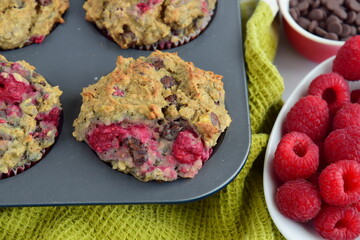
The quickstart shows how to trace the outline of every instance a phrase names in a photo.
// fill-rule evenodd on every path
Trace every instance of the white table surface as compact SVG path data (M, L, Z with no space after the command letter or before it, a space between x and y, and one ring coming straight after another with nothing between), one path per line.
M285 89L283 94L283 98L286 102L286 100L297 85L309 71L310 71L318 64L307 59L298 53L290 44L283 31L282 24L280 27L280 38L276 57L275 58L274 63L284 80Z

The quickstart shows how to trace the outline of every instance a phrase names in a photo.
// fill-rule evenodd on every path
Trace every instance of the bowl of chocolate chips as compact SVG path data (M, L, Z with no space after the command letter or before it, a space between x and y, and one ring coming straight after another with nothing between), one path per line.
M280 10L282 18L285 33L292 46L301 54L307 58L315 62L320 62L336 54L339 48L343 45L346 40L352 36L360 34L360 0L278 0Z

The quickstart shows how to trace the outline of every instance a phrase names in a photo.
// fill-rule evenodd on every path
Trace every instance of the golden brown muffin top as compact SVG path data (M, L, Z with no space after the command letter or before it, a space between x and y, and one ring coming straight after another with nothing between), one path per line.
M115 122L120 122L125 119L142 120L159 120L164 119L169 120L181 118L188 120L202 137L208 148L215 145L218 137L229 125L231 121L224 104L225 93L223 87L222 76L209 71L205 71L195 67L193 63L184 61L175 53L168 53L156 51L146 57L141 57L137 59L118 57L116 68L113 72L101 78L98 82L83 89L82 95L83 101L80 114L74 122L75 130L73 134L79 141L86 140L86 135L91 125L98 122L108 125Z
M154 44L159 41L165 40L173 42L177 41L185 36L189 36L203 26L204 21L208 21L209 16L215 8L216 0L122 0L87 0L84 5L86 12L86 20L93 22L101 29L106 31L109 36L123 48L129 48L134 44L137 46Z
M39 43L44 39L44 37L50 33L56 23L63 23L64 21L62 15L69 7L69 0L1 0L0 9L0 49L11 49L25 46L34 42Z

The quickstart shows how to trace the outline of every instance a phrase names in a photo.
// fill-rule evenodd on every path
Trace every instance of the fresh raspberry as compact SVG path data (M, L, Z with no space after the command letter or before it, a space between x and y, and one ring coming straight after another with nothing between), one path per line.
M355 126L360 126L360 104L356 103L349 103L340 109L336 114L333 120L333 130L338 129L344 128L350 126L357 125Z
M306 134L298 132L290 132L282 137L279 143L275 152L273 163L275 172L278 178L283 182L300 178L308 178L315 173L318 167L319 163L319 152L318 147Z
M321 98L317 96L313 96L309 95L301 98L290 110L287 114L284 124L284 129L285 133L294 131L306 133L314 142L316 142L324 138L328 131L329 127L329 112L328 107L326 101Z
M350 95L350 99L351 103L359 103L360 105L360 89L356 89L356 90L351 91Z
M288 181L278 188L276 195L276 201L280 211L283 215L289 218L299 222L306 222L312 219L317 215L321 208L321 200L320 195L317 189L309 182L303 179L298 179L296 180Z
M321 196L324 201L331 205L340 206L344 206L355 203L360 200L360 165L358 162L351 160L341 160L326 167L321 173L319 177L319 187Z
M316 230L321 236L327 239L334 240L352 240L357 238L360 234L360 213L355 210L355 208L348 207L344 208L340 207L325 205L327 206L322 206L322 208L318 215L315 218L313 222Z
M333 72L336 72L343 76L345 79L353 81L354 80L360 80L360 67L359 69L360 63L360 36L358 35L353 37L352 37L346 41L344 45L339 49L334 60L332 68Z
M336 162L340 160L348 159L353 160L360 162L360 126L350 126L345 128L335 130L328 135L324 142L324 157L328 163L332 163Z
M324 99L328 104L329 111L330 115L335 114L341 107L350 102L350 91L349 86L347 82L343 77L336 73L326 73L318 76L312 81L308 89L308 95L318 96Z

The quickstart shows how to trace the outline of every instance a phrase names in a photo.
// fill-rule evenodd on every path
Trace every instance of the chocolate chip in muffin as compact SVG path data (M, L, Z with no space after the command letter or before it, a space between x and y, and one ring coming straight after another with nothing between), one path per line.
M210 115L211 121L214 126L218 127L220 126L220 122L218 116L213 112L211 112Z
M45 6L50 5L52 2L52 0L36 0L40 5Z
M153 67L157 70L158 70L164 67L165 66L163 62L163 60L159 59L155 60L154 60L152 64Z
M164 99L170 102L170 104L176 104L177 102L177 95L174 94L170 95Z
M124 144L125 144L128 146L131 157L132 156L134 163L136 166L140 166L144 164L148 159L147 151L145 146L137 139L131 137L124 140Z
M163 84L165 89L171 88L173 86L177 84L176 80L173 77L169 76L165 76L160 79L160 80L162 84Z
M180 121L172 121L164 125L164 127L160 135L167 140L171 141L175 139L178 134L184 127L183 123Z

